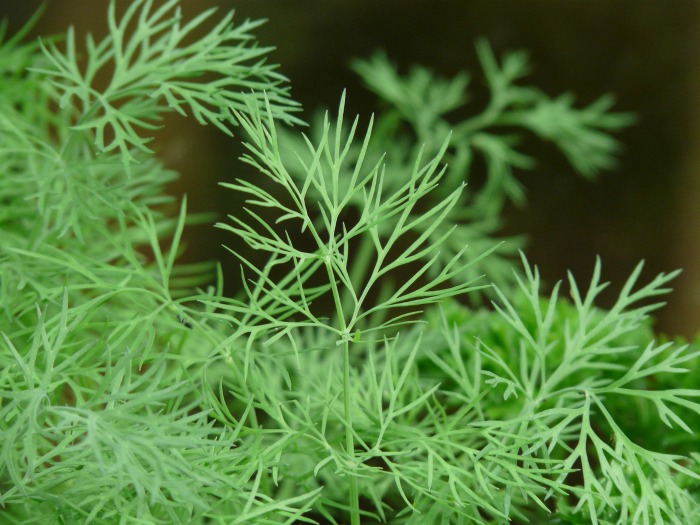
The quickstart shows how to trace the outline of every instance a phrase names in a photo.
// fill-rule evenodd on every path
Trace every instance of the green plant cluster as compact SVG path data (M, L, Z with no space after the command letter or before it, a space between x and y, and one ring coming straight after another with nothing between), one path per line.
M580 110L568 94L554 99L521 83L529 66L522 52L497 58L484 40L476 45L491 100L475 117L457 120L467 101L467 75L445 80L420 67L402 76L381 53L352 66L387 108L370 119L346 118L344 93L337 112L320 114L306 127L282 77L250 33L260 23L213 17L213 10L184 21L176 1L136 0L119 17L110 1L107 36L78 43L70 30L64 38L22 43L30 26L0 44L0 522L11 524L162 524L425 523L700 524L698 439L700 382L692 372L700 365L698 346L655 338L650 317L674 272L640 284L641 265L634 270L611 309L595 306L604 287L599 260L587 287L571 277L548 290L536 270L518 250L520 240L498 238L499 218L506 202L525 202L517 172L534 164L518 147L526 133L553 143L583 177L612 166L618 145L609 133L629 124L630 116L611 112L607 96ZM231 234L228 249L236 257L221 262L179 263L185 227L211 218L192 216L164 192L175 177L147 146L164 113L174 111L242 138L254 175L223 181L222 186L245 197L245 208L216 225ZM223 296L223 275L239 265L243 284L236 296ZM485 174L480 180L477 158L484 158Z

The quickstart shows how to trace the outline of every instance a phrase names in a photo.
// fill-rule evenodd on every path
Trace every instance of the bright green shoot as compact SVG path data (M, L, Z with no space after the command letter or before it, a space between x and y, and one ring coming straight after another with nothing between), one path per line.
M156 7L152 0L138 0L131 3L121 18L117 19L115 2L110 2L108 13L109 34L98 43L89 34L86 43L87 53L85 65L81 67L73 29L68 29L65 51L61 51L54 43L48 42L43 47L51 66L36 70L47 75L59 94L61 107L77 107L79 116L71 129L91 131L97 151L103 153L118 151L127 170L132 162L137 161L136 152L152 153L147 146L151 138L140 135L141 130L155 130L163 112L175 110L185 117L187 109L201 124L212 124L225 133L231 134L231 126L237 124L232 111L246 110L245 98L251 95L261 97L264 90L268 98L275 101L273 109L276 118L289 122L300 122L291 115L296 105L286 97L287 89L281 85L287 80L261 59L271 49L249 45L251 33L261 22L246 21L236 25L232 24L233 12L226 14L202 37L189 44L189 36L214 15L215 9L209 9L183 25L178 0L170 0ZM110 76L104 89L96 87L105 73Z
M235 216L230 217L233 223L218 226L238 234L251 248L271 254L270 266L289 264L296 278L275 283L261 271L255 270L261 279L258 283L277 304L263 304L262 308L268 311L283 308L277 316L297 315L300 325L290 321L283 326L287 330L299 325L324 327L335 333L339 343L353 340L359 329L363 335L383 331L392 325L417 313L413 308L476 289L472 282L453 283L453 278L472 263L458 254L434 277L428 279L428 271L435 262L440 243L431 241L431 234L443 224L460 195L462 186L420 214L416 210L440 183L445 168L440 166L443 150L436 157L425 161L419 151L405 184L386 192L383 183L384 165L380 162L365 167L363 154L353 161L352 173L348 180L339 177L348 171L344 163L358 128L358 119L354 120L347 137L342 137L344 97L340 105L338 121L332 128L327 118L323 125L322 139L319 144L306 143L310 162L304 162L301 155L289 160L282 158L278 147L276 126L269 108L262 115L256 106L249 109L252 118L236 113L249 137L246 146L251 153L242 159L256 168L273 182L273 188L284 193L279 196L265 189L264 185L241 181L221 185L246 194L246 203L277 213L273 219L264 219L251 208L245 209L253 224ZM313 311L304 285L318 273L323 274L326 287L333 298L335 313L330 322L322 321ZM364 242L373 248L364 274L353 274L354 248ZM394 289L384 285L382 300L376 304L370 303L370 296L394 275L410 271L411 276ZM303 186L291 177L286 166L288 162L301 162L307 175ZM319 218L309 212L308 194L311 186L318 197ZM350 214L350 202L355 199L363 201L362 214L354 219ZM385 240L378 232L384 223L393 218L395 227ZM298 236L306 233L311 239L310 248L298 249ZM363 152L369 147L372 127L371 122L361 141ZM398 311L409 309L406 313L377 322L391 310ZM426 224L421 235L410 237L419 222ZM278 233L269 223L273 221L286 229ZM438 240L443 241L450 235L449 228ZM249 293L256 298L261 293L255 288Z

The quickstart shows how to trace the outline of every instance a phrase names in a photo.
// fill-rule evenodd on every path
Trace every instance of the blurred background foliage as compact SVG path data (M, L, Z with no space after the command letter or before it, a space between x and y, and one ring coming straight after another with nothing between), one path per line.
M582 283L592 272L596 253L602 257L606 280L613 281L607 296L612 299L637 261L646 259L645 277L683 267L685 272L671 284L675 289L659 316L658 331L693 336L700 327L700 146L700 1L678 0L671 3L654 0L489 0L182 0L185 17L213 6L236 10L236 19L265 18L269 21L256 32L262 45L277 47L270 57L292 81L292 96L303 104L307 121L315 108L336 108L343 88L348 90L347 114L359 113L366 117L382 108L348 66L351 59L368 57L375 49L383 49L404 73L413 64L423 64L446 78L466 70L472 74L470 107L476 114L483 106L487 94L474 49L475 39L485 37L498 55L506 50L527 49L534 70L526 82L553 96L570 90L581 108L607 92L616 96L615 110L635 112L638 122L617 135L624 146L618 167L590 182L574 175L563 157L551 146L526 142L526 151L539 160L533 171L520 174L530 199L528 207L507 209L505 234L529 234L528 256L551 285L571 269ZM184 175L171 189L176 194L187 193L191 211L234 212L239 203L231 202L231 193L217 188L218 181L230 181L247 168L236 161L241 146L212 127L201 127L193 120L170 115L155 144L166 164ZM47 0L45 12L32 34L58 34L73 24L78 35L105 32L106 0ZM189 229L189 259L221 258L234 263L220 247L230 236L206 225ZM10 31L18 29L43 2L35 0L0 0L0 17L9 19Z

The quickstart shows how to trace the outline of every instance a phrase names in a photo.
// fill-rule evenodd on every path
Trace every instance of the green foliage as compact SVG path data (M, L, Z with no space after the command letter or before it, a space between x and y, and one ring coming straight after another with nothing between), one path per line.
M76 52L76 43L72 29L68 29L65 52L50 43L43 47L50 66L37 69L46 75L58 92L61 108L72 104L77 110L77 119L71 130L89 130L98 152L103 153L119 150L126 170L135 159L133 150L151 153L146 146L150 139L139 135L139 129L153 129L161 113L170 109L186 116L184 106L188 107L197 121L203 124L211 123L230 135L229 126L236 123L231 111L245 107L244 100L249 96L260 96L264 90L269 90L269 97L275 99L275 116L289 122L294 121L288 111L295 106L286 96L286 88L278 87L285 79L271 67L258 60L271 49L246 45L252 38L249 32L261 23L248 21L236 26L232 24L233 12L228 13L194 43L187 44L187 37L214 14L214 8L204 12L183 26L178 0L171 0L154 9L152 0L138 0L131 3L121 19L117 21L115 3L110 3L108 20L109 34L98 43L89 35L86 42L87 58L81 69ZM96 87L106 67L108 76L106 88ZM204 82L195 80L207 76ZM168 105L160 103L161 97Z
M361 154L365 162L374 163L384 161L382 182L387 192L407 183L418 147L429 158L440 155L446 165L443 178L429 200L435 204L465 184L467 188L456 200L445 222L436 227L425 221L412 221L411 228L416 235L424 235L429 227L429 239L441 248L432 274L447 266L454 256L463 251L470 260L493 248L504 205L509 202L521 205L525 203L525 193L515 171L534 167L534 159L517 149L527 131L556 145L580 174L589 177L613 165L618 143L606 132L626 126L631 120L631 115L608 112L612 102L611 97L603 97L584 109L574 109L571 94L551 99L538 90L516 84L529 70L524 53L509 53L499 62L486 42L478 41L477 50L490 94L489 104L478 115L455 122L449 116L464 107L469 99L467 91L469 76L463 73L451 79L441 79L424 67L413 67L406 76L401 76L382 53L367 60L354 61L353 66L368 87L389 106L376 119L373 132L374 139L368 146L359 141L348 147L344 171L336 176L341 180L350 180L354 164ZM483 275L502 288L513 286L511 258L522 244L522 239L510 238L489 257L476 261L464 270L463 280L471 280ZM288 171L302 184L306 177L306 166L313 156L297 133L281 133L281 149L286 156L301 155L305 164L289 164ZM319 143L326 131L320 115L311 131L312 140ZM356 195L346 203L361 214L365 203L360 195ZM384 220L380 234L387 235L396 228L395 220ZM483 157L487 167L485 175L473 169L476 157ZM309 190L312 207L319 197L312 185ZM478 300L480 295L474 294L470 298Z
M698 522L700 389L693 371L700 362L698 345L656 339L650 317L674 272L640 286L641 265L634 270L611 309L594 305L604 287L599 261L586 288L571 277L548 292L524 255L516 265L512 239L502 248L496 236L502 206L525 196L515 172L534 164L517 146L524 130L554 143L584 177L611 166L617 145L608 133L628 123L629 116L610 113L608 97L579 110L568 95L553 99L519 84L528 67L524 54L513 52L499 61L484 41L476 46L492 98L482 113L456 123L446 117L466 102L467 75L445 80L420 67L401 77L382 55L355 63L355 69L388 106L377 118L346 120L344 94L337 113L318 116L304 135L282 125L297 122L284 79L261 60L267 49L256 47L249 32L258 22L234 25L230 15L206 26L210 11L184 23L174 0L156 8L148 1L132 2L120 19L110 2L108 37L80 51L70 31L62 48L57 41L23 44L21 32L0 45L0 519L4 523L426 523L681 524ZM185 265L178 261L187 224L209 218L188 216L184 198L176 214L163 186L177 176L164 168L145 144L163 112L174 110L244 136L247 153L241 160L254 168L256 177L221 184L246 198L245 209L217 225L231 234L230 250L239 260L244 285L233 298L222 295L224 266L206 262ZM481 182L474 156L485 158L487 170ZM494 299L491 307L477 305L485 293Z

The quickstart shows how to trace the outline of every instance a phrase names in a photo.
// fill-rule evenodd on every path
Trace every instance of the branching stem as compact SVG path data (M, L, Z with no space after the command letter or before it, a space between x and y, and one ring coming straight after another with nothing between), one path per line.
M343 352L343 391L345 426L345 437L348 460L354 466L354 442L352 420L350 377L350 370L349 341L346 337L342 342ZM330 261L325 261L325 263L336 309L339 327L342 334L346 335L347 327L341 298ZM357 483L357 479L353 472L349 476L349 501L351 525L360 525L359 497Z
M345 429L346 447L350 462L354 465L354 441L352 429L352 418L350 388L350 366L349 347L350 343L346 339L343 343L343 384L344 408L346 423ZM353 472L349 477L349 501L351 525L360 525L359 498L358 494L357 479Z

